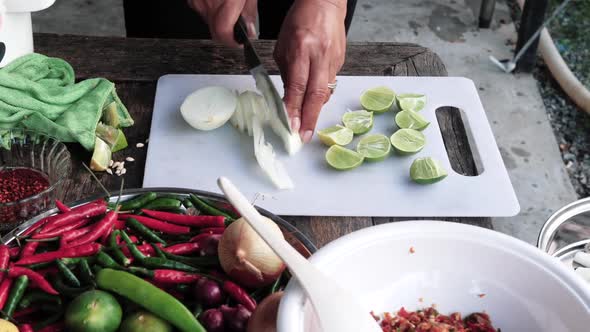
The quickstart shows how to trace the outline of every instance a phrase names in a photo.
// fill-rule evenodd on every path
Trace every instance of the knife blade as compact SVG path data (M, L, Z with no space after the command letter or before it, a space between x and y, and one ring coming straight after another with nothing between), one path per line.
M243 18L240 16L234 28L234 33L236 41L244 46L244 51L245 61L248 68L255 81L257 89L259 90L265 99L269 108L272 113L277 115L282 124L286 127L289 133L293 134L293 131L291 127L289 117L284 104L269 75L262 63L256 51L250 41L247 35L247 29Z

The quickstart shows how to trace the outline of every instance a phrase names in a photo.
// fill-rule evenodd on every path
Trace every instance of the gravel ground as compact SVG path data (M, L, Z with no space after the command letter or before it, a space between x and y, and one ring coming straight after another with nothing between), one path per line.
M573 185L579 197L590 197L590 116L575 105L560 88L540 58L534 73L551 123L561 151L563 160ZM557 47L572 71L585 86L590 88L590 25L590 1L584 0L573 0L562 14L550 24L549 29ZM513 18L518 26L517 20L520 15L520 11L514 0L509 0ZM550 7L551 11L564 0L551 0Z

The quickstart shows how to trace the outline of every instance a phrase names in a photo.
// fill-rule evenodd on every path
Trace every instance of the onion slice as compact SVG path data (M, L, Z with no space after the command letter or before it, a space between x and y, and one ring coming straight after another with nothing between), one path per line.
M266 142L261 122L256 115L253 118L253 132L255 156L260 167L274 184L279 189L294 189L294 184L283 165L277 158L272 145Z
M238 99L233 91L224 87L210 86L198 90L188 95L180 107L180 111L185 121L192 127L199 130L212 130L223 126L233 115L237 107Z

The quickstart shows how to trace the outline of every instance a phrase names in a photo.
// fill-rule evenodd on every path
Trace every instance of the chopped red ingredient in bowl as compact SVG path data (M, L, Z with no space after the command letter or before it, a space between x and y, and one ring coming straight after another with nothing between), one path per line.
M0 203L5 203L14 202L37 194L45 190L49 187L49 182L46 176L42 173L33 169L27 168L13 168L0 170Z
M413 312L408 312L402 307L395 315L388 313L384 313L382 317L374 315L375 319L379 322L383 332L499 332L500 330L494 328L488 315L484 313L474 313L469 315L463 320L460 313L453 313L449 315L445 315L439 314L437 310L431 307Z

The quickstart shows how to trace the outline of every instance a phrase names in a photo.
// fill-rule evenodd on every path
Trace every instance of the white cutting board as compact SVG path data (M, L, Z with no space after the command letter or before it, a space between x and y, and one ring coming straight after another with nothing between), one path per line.
M295 184L295 189L285 191L277 190L259 168L254 157L252 138L240 133L228 123L217 130L206 132L194 130L183 119L178 109L185 97L197 89L207 86L218 85L241 91L255 89L254 80L248 75L165 75L158 80L144 178L144 187L180 187L219 192L216 181L219 176L227 176L249 197L258 205L280 215L347 216L398 216L409 217L464 216L512 216L518 214L520 208L474 84L469 79L446 77L338 77L338 86L330 101L325 105L318 122L318 129L340 123L341 116L348 109L360 109L359 96L367 88L383 85L388 86L398 93L420 93L428 96L427 106L421 112L432 124L424 131L428 142L422 152L415 155L401 157L394 154L383 162L365 163L354 170L342 172L331 169L324 160L325 148L316 137L295 156L288 158L280 142L270 130L266 130L266 136L285 165ZM453 106L464 110L472 135L484 169L480 176L469 177L457 174L451 168L434 111L440 106ZM431 185L419 185L409 181L410 166L415 157L430 156L440 160L450 175L441 182ZM381 133L389 136L395 131L394 112L376 115L372 133ZM272 78L282 95L282 84L279 77ZM349 146L354 149L358 138Z

